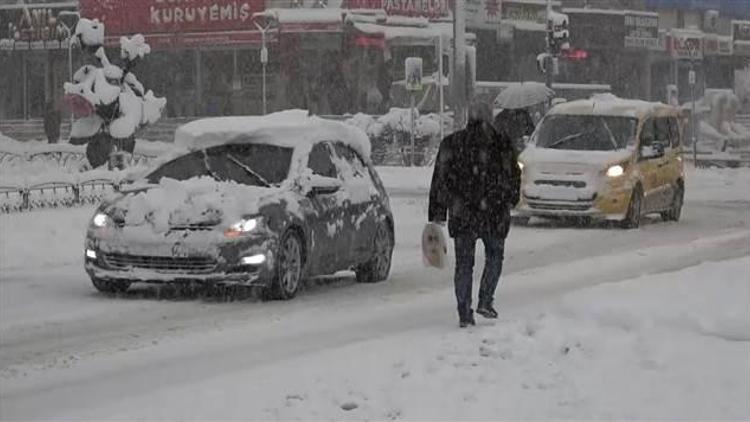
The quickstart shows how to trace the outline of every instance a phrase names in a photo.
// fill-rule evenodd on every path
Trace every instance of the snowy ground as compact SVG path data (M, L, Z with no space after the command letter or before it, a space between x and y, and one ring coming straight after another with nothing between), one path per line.
M312 284L294 302L262 302L252 299L230 302L190 297L162 299L162 291L146 287L115 299L95 293L83 271L81 251L85 226L93 208L41 211L0 216L0 419L266 419L470 419L561 418L750 419L750 372L750 284L747 277L750 250L750 172L746 170L690 171L683 222L666 224L654 219L639 230L623 231L602 226L583 229L541 222L512 230L506 255L506 273L497 299L502 319L460 332L456 327L450 272L424 269L420 260L419 237L425 218L430 169L381 169L397 216L397 248L391 280L377 285L357 285L349 274Z

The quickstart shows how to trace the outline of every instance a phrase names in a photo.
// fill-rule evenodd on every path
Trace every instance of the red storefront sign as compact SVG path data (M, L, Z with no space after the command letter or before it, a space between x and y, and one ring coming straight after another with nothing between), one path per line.
M450 7L449 0L344 0L342 4L342 8L349 9L379 9L383 10L389 15L416 17L436 18L449 16L450 12Z
M106 25L107 37L115 37L140 33L146 35L150 42L155 40L157 45L172 46L182 45L187 46L206 44L225 45L259 40L256 29L252 22L253 13L264 11L266 0L80 0L81 16L98 19Z

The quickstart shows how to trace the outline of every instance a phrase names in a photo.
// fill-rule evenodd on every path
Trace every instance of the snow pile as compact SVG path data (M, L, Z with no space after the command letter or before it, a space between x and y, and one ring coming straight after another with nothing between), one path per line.
M6 157L0 167L0 178L5 186L27 187L39 184L55 182L75 184L96 179L102 179L118 182L126 178L131 179L143 174L151 167L170 158L179 151L170 143L146 141L140 139L136 141L135 154L147 158L140 166L134 166L123 171L111 171L103 168L91 170L84 164L86 147L67 144L51 144L41 141L20 142L7 137L0 137L0 153L6 153L17 157Z
M377 118L361 113L357 114L345 122L348 124L357 127L365 131L372 138L387 137L397 133L411 134L411 115L409 109L399 108L392 108L388 113ZM440 134L440 120L438 115L434 113L424 115L420 115L418 111L414 110L415 137L420 138L438 138Z
M278 188L268 188L244 185L233 182L219 182L208 176L182 181L162 177L158 186L136 193L126 195L116 200L110 213L116 215L119 210L126 210L124 221L127 226L140 226L151 222L156 233L166 233L172 225L186 225L204 222L208 218L213 220L219 218L227 224L231 224L248 215L257 214L261 206L268 197L279 192Z

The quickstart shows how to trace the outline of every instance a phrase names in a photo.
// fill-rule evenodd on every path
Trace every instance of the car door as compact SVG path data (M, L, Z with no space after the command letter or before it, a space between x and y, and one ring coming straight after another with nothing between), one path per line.
M313 212L309 218L311 237L311 250L309 256L314 275L330 274L345 268L350 246L348 234L343 230L344 218L344 192L340 190L335 192L319 193L312 192L308 194ZM308 157L308 169L315 175L331 178L339 178L339 173L337 167L334 163L333 148L329 142L321 142L314 145Z
M653 118L647 118L642 127L639 142L639 167L641 176L640 181L643 188L643 212L651 212L659 206L660 200L660 190L659 167L664 156L658 154L658 145L656 120Z
M369 169L357 152L342 142L337 142L334 144L336 155L336 162L346 195L345 218L345 226L349 231L350 235L351 249L350 263L354 265L370 259L372 254L377 223L377 214L376 206L379 193L372 179Z
M656 210L663 210L669 207L672 201L673 189L673 184L671 163L674 156L674 149L673 145L674 137L672 123L669 116L655 118L656 126L656 137L664 152L662 157L658 159L657 164L658 178L657 176L658 186L657 193L655 197L656 200L654 205Z

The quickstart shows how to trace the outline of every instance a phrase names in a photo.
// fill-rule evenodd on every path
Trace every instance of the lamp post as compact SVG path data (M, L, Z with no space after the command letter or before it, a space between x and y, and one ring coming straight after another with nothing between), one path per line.
M255 21L252 21L261 34L261 44L260 59L262 67L262 114L265 115L267 114L267 98L266 75L266 68L268 61L268 55L266 33L270 25L262 26Z
M696 115L695 96L695 92L696 76L694 68L694 63L691 62L691 68L688 74L688 80L691 90L691 139L693 146L693 163L697 168L697 150L696 127Z

